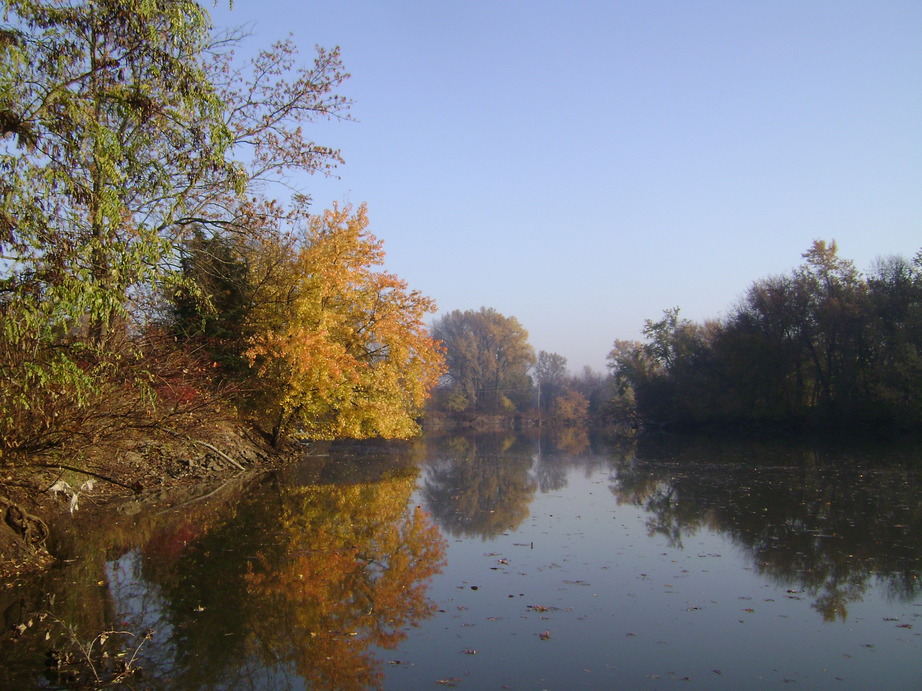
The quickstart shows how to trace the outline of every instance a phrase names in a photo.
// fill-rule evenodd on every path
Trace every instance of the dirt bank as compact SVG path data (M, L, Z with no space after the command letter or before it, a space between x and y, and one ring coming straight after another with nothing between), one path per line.
M148 434L129 437L71 456L61 453L41 459L34 459L28 465L5 469L0 486L0 583L8 585L20 576L48 566L55 560L46 547L50 526L57 517L70 512L105 511L107 507L130 497L143 502L168 490L208 482L246 472L275 467L295 459L304 449L296 443L280 450L272 449L253 430L228 422L220 422L197 430L195 435Z

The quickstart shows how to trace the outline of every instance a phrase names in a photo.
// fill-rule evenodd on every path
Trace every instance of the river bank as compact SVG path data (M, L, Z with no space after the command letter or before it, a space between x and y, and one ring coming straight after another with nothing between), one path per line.
M10 587L19 577L53 565L55 556L49 547L53 525L66 517L105 512L127 501L140 506L157 501L169 493L225 480L246 473L271 469L291 461L305 453L303 444L292 443L279 449L272 448L256 430L230 419L200 426L194 435L150 430L70 455L62 453L6 470L0 480L0 583Z

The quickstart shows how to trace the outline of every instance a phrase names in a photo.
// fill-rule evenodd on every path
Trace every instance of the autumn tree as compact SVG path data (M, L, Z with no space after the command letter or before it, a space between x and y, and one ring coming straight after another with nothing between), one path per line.
M286 241L269 236L250 261L250 285L256 286L246 323L248 333L252 333L245 353L254 371L258 393L248 405L262 417L274 443L290 435L307 438L370 437L406 438L419 431L415 418L443 369L442 353L422 321L436 305L393 274L380 270L384 257L382 243L369 232L366 208L335 207L321 214L308 216L305 232Z
M589 402L584 395L577 391L570 389L563 393L554 400L554 404L552 408L552 413L555 420L571 424L583 423L587 421L589 412Z
M136 400L108 418L123 420L158 406L157 365L171 358L150 357L149 316L138 309L166 285L185 279L189 255L218 251L210 265L227 264L226 244L213 239L246 236L251 230L253 199L294 171L327 172L342 160L337 150L308 141L301 126L318 118L345 118L350 102L335 92L346 78L337 51L318 48L314 64L297 68L293 42L280 42L241 67L232 55L233 35L214 35L207 12L193 0L88 0L81 2L8 0L0 32L0 308L3 327L0 336L0 450L40 451L81 435L95 439L110 423L88 428L87 420L105 418L102 402L121 400L126 393ZM214 312L213 295L200 284L186 282L187 295ZM260 228L291 213L284 203L259 205L273 219L254 224ZM218 320L227 331L232 321L225 315ZM200 315L186 312L186 327Z
M535 362L534 350L528 342L528 333L515 317L506 317L493 309L483 307L477 311L453 311L436 320L433 329L433 336L444 344L446 351L447 377L442 393L450 410L469 410L492 413L513 410L526 404L532 384L527 372Z

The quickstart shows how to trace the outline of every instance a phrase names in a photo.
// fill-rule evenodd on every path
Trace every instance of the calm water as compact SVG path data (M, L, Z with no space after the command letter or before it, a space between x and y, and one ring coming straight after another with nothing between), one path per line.
M164 496L154 508L129 505L99 526L76 521L57 547L69 560L39 581L0 591L5 630L0 643L0 686L19 689L116 676L124 667L141 668L126 683L142 689L459 688L479 689L702 688L918 689L922 680L922 449L910 445L820 447L668 438L629 443L595 442L576 432L545 438L506 436L429 438L412 444L339 447L280 473L245 478L195 494Z

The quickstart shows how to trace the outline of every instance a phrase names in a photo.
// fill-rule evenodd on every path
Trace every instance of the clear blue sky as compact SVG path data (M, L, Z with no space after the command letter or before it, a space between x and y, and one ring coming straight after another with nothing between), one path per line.
M563 354L574 372L588 365L601 372L614 338L638 338L644 321L675 305L692 320L723 316L754 280L794 269L814 238L837 240L841 254L865 271L879 255L912 255L922 247L922 3L917 0L682 0L464 0L235 0L232 12L225 1L211 13L217 26L252 26L241 54L293 34L307 63L315 45L340 46L350 78L342 92L354 100L354 122L317 126L308 136L343 150L346 161L338 179L304 179L318 211L335 201L368 202L372 231L385 242L388 268L437 301L441 312L490 306L523 322L533 347Z

